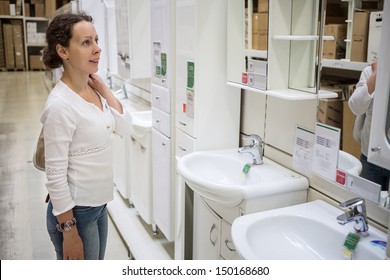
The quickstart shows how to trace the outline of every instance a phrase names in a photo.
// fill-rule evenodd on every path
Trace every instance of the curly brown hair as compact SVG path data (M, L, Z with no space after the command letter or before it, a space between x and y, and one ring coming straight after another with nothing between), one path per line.
M50 23L47 29L46 34L46 40L47 44L44 49L42 54L42 58L43 62L48 68L53 69L57 68L63 65L63 62L60 56L57 54L56 47L59 44L64 47L69 47L70 41L73 35L73 27L77 22L85 21L93 23L92 17L83 12L78 13L71 13L61 14L54 17Z

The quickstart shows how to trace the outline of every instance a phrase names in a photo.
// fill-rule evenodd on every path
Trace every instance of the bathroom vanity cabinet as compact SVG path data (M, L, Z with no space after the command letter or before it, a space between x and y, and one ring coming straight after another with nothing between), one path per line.
M175 177L174 162L174 139L173 135L174 131L175 73L175 1L171 0L151 0L151 51L150 56L152 57L151 78L152 134L152 161L153 195L153 215L154 221L169 242L175 239L174 233L175 223L175 191L173 182Z
M176 73L181 73L176 76L175 87L176 100L175 109L175 128L176 137L175 150L176 160L187 154L200 150L238 147L239 141L240 109L240 89L228 86L226 82L226 65L227 47L226 43L227 25L227 2L223 0L188 0L184 1L176 1ZM186 194L192 191L178 178L176 188L176 205L177 209L175 243L175 258L191 258L191 253L185 248L192 247L192 229L185 230L187 226L192 227L191 203L185 202ZM188 209L191 214L185 215Z
M231 236L231 224L219 216L199 195L195 194L194 197L194 228L193 259L206 260L227 259L231 260L236 259L241 259L234 248L233 242Z

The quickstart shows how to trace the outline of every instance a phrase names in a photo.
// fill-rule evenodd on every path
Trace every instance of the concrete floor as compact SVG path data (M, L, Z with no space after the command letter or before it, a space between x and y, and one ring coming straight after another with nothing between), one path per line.
M46 194L44 173L35 169L32 164L32 154L41 126L40 117L48 92L43 79L44 72L0 72L0 260L46 260L55 259L55 253L46 230L45 221L46 204L44 201ZM110 219L109 236L106 254L106 259L115 260L124 260L129 258L127 249Z

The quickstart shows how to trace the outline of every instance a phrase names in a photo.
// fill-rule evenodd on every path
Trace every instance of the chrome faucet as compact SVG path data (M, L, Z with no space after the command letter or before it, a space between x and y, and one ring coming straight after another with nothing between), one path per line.
M354 222L356 223L354 227L355 231L362 236L368 236L368 228L369 230L367 219L367 215L365 201L363 198L354 198L339 204L341 208L346 210L346 212L337 217L338 223L344 225L350 222Z
M263 163L262 148L262 140L260 136L253 134L249 135L243 135L242 138L244 140L251 140L251 144L240 148L238 150L239 153L250 153L252 156L253 160L253 164L260 165Z

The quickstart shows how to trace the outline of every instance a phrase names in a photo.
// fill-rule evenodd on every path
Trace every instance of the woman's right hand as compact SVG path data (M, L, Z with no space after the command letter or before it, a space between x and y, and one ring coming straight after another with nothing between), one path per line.
M75 227L71 230L67 232L63 232L63 259L66 260L83 260L84 258L83 244L76 227Z
M371 95L375 90L376 83L377 65L377 61L374 61L371 66L372 70L372 74L368 79L366 83L368 91L369 94Z

